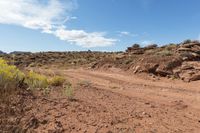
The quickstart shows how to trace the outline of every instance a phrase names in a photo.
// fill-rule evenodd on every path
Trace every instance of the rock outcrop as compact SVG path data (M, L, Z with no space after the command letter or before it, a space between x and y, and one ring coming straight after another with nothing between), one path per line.
M200 42L196 41L193 42L180 44L179 48L177 50L178 54L179 53L183 60L188 61L200 60Z

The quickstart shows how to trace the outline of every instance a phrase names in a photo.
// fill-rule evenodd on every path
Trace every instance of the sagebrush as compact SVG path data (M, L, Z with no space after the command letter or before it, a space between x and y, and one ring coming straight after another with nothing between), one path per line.
M13 89L11 88L16 88L20 82L21 81L23 80L25 76L24 73L22 73L18 68L17 70L16 66L10 65L8 65L6 61L2 59L0 59L0 86L1 90L4 89L9 89L7 88Z
M41 75L32 71L30 71L26 76L25 82L29 87L29 88L33 89L38 88L43 88L41 89L47 88L49 84L48 81L47 77L43 75Z
M53 77L53 78L49 80L49 84L52 86L62 86L64 84L65 80L65 78L61 76L57 76Z

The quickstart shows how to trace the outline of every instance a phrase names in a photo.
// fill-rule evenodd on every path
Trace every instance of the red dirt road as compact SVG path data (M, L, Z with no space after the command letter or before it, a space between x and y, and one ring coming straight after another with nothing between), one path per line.
M68 70L64 73L69 77L80 80L86 80L92 83L95 87L108 90L119 94L124 96L128 96L131 98L136 99L137 102L142 101L142 103L140 103L140 107L136 109L140 110L144 109L149 111L147 104L156 106L156 108L151 110L150 114L155 114L156 111L159 116L155 116L152 120L157 122L155 125L155 123L148 127L160 126L154 129L156 129L161 132L173 132L177 131L184 132L191 132L193 131L200 132L200 121L199 123L200 115L200 82L196 82L186 83L182 81L178 80L173 80L163 79L155 81L156 80L150 80L139 77L135 75L128 75L124 73L106 72L95 71L83 70ZM131 107L131 104L126 106ZM190 131L189 129L196 129ZM163 126L163 131L161 130ZM163 114L161 113L166 112Z
M22 120L30 131L43 132L55 132L78 133L155 133L200 133L200 82L183 83L183 81L163 79L160 80L146 79L142 77L128 75L121 72L104 72L79 69L78 70L73 69L69 70L59 70L58 72L64 75L75 84L82 82L86 85L76 87L74 101L68 101L66 97L61 96L58 90L55 89L48 98L40 97L36 98L31 110L27 112Z
M124 73L115 73L107 72L93 71L78 69L80 70L68 70L64 72L64 74L73 79L84 80L90 82L95 86L99 88L111 90L111 91L126 95L131 97L135 97L150 101L152 101L171 105L171 102L176 101L182 101L186 104L193 108L198 109L200 109L200 81L188 83L186 83L180 80L172 80L164 79L157 80L144 78L140 76L139 78L137 75L128 75Z

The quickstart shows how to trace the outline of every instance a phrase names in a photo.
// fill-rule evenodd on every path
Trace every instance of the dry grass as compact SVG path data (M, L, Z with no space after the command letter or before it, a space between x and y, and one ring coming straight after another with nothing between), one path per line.
M71 83L68 82L63 89L63 93L66 97L67 95L68 100L70 100L70 101L74 99L74 88L73 88Z
M21 83L23 82L25 75L24 77L24 73L23 73L18 69L14 66L10 65L8 65L6 61L2 59L0 59L0 92L1 100L5 100L10 98L11 94L15 94L16 93L18 88L20 84Z
M52 86L62 86L64 84L65 80L65 78L61 76L57 76L53 77L53 78L49 80L49 84Z
M47 77L43 75L41 75L32 71L30 71L27 75L25 81L25 82L29 87L31 89L40 88L44 88L42 89L47 88L48 88L49 85Z

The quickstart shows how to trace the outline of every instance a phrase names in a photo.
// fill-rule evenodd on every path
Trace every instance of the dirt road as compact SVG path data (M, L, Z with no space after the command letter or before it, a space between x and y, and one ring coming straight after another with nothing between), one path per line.
M164 107L170 108L165 110L167 114L165 116L168 121L165 126L169 125L173 126L170 128L175 130L178 126L184 126L184 122L190 122L186 118L190 116L193 121L191 127L186 123L185 127L179 128L180 130L186 128L194 128L195 122L199 127L200 125L199 121L200 117L200 82L196 82L186 83L182 81L178 80L171 80L165 79L157 80L151 79L153 80L148 80L141 77L136 76L132 75L128 75L125 73L105 72L85 70L68 70L64 73L69 77L80 80L85 80L92 83L95 87L108 90L117 93L131 97L143 102L144 106L140 108L146 108L145 103L151 104L155 104L159 110L163 110L163 106ZM178 124L178 119L175 118L178 116L183 120L185 116L185 120ZM168 114L170 112L169 110L173 111L176 114ZM154 118L158 120L161 118ZM198 127L198 131L200 131L200 128ZM162 123L163 120L159 121Z
M74 99L76 100L70 102L66 98L59 95L57 90L53 91L50 97L46 98L37 98L33 105L33 110L27 112L26 116L33 116L35 122L37 119L37 127L31 126L35 132L48 132L97 133L172 133L176 132L177 133L200 133L200 82L185 83L181 81L177 80L160 79L160 80L149 79L139 76L132 76L122 72L107 72L78 69L79 70L70 69L72 70L58 70L58 72L62 74L75 84L79 83L86 84L76 88ZM25 123L29 121L28 125L33 125L30 117L27 117L23 119Z
M117 73L104 72L96 71L84 70L80 69L78 70L69 70L65 71L65 75L68 77L79 80L84 80L92 83L94 86L99 88L111 90L111 91L126 95L128 96L135 97L150 101L158 102L163 104L167 104L171 105L172 102L177 101L182 101L187 105L191 107L196 109L200 109L200 82L196 82L186 83L182 81L178 80L170 80L166 79L154 80L155 79L149 80L142 78L144 77L139 77L135 75L131 75L131 76L124 73L117 74Z

